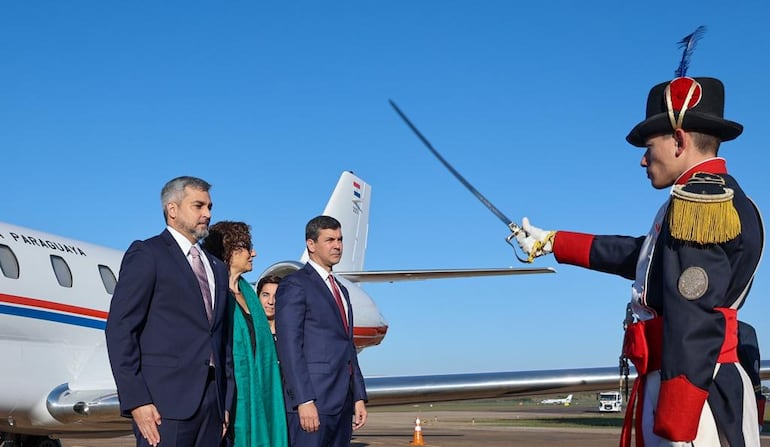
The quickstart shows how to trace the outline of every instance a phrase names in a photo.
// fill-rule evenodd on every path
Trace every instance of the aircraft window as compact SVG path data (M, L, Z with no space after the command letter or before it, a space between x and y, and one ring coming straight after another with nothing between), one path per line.
M72 273L69 267L64 259L59 256L55 255L50 255L51 261L57 280L62 287L72 287L73 281Z
M111 295L113 294L116 284L116 278L114 274L111 269L107 266L103 265L98 265L99 272L104 286L107 293Z
M15 255L11 249L7 245L0 244L0 269L5 277L13 279L19 279L19 264L17 259Z

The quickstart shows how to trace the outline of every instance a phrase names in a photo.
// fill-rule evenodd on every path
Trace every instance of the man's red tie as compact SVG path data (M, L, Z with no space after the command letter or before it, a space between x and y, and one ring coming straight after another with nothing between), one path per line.
M334 297L340 313L346 334L349 334L348 321L347 315L344 308L340 291L332 274L328 274L328 279L330 283L332 291Z
M189 252L192 259L192 268L198 281L201 292L203 297L205 310L209 323L212 323L213 313L212 298L210 288L204 266L198 248L194 245L190 248Z
M213 314L213 306L211 293L205 269L198 248L194 245L190 248L189 252L192 259L192 268L198 281L203 298L205 311L209 324L212 324ZM215 366L213 351L209 358L209 366Z

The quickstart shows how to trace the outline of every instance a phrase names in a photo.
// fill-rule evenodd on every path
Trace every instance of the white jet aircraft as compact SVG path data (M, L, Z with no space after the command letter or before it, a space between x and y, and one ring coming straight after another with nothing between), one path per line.
M0 376L0 444L18 447L58 447L60 437L113 437L131 433L130 420L120 417L116 391L109 364L103 331L123 252L35 230L0 222L0 357L4 364ZM370 406L583 391L599 391L618 384L617 368L592 368L588 369L365 378ZM458 277L552 273L551 268L502 269L363 271L371 191L369 185L349 172L344 171L324 212L342 222L346 242L343 260L337 266L339 279L348 288L354 311L354 342L359 350L379 344L385 336L388 328L374 301L359 286L360 282L413 280ZM299 261L277 262L261 274L283 275L301 268L304 257ZM770 378L770 363L763 362L763 378Z
M540 401L541 405L542 404L565 405L566 406L570 405L574 394L570 394L564 398L559 398L545 399Z

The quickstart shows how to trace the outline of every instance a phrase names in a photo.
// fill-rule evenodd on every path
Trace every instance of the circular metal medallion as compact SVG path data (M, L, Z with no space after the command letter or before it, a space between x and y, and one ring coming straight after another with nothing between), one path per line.
M688 300L695 300L704 295L708 288L708 276L705 270L700 267L693 266L688 268L683 272L681 274L678 281L678 290L681 295Z

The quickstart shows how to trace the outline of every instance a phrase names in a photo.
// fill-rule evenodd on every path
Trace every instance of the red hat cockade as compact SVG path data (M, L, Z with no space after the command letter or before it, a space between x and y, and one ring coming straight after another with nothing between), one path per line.
M707 77L679 77L671 81L658 84L650 90L647 102L646 119L635 126L626 138L629 143L638 147L644 147L648 138L658 135L670 134L676 129L700 132L718 137L723 141L728 141L736 138L742 133L743 125L723 118L724 108L724 86L719 79Z
M701 97L702 89L699 83L693 79L688 77L680 77L671 81L665 89L665 97L667 113L673 129L681 128L684 117L688 109L697 105Z

